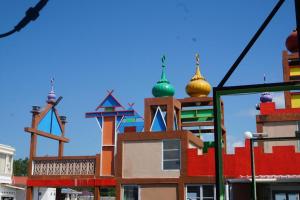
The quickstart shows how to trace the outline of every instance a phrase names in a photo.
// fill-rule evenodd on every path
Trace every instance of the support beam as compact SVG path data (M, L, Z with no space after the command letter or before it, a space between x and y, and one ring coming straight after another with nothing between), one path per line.
M62 200L62 197L61 188L56 188L56 200Z
M100 200L100 187L95 187L94 190L94 200Z
M27 187L26 190L26 200L33 200L33 187Z
M243 59L256 41L267 26L271 20L277 12L281 6L284 2L284 0L279 0L271 12L260 27L252 38L239 56L234 63L230 68L224 77L219 84L218 87L223 87L234 71L238 66ZM294 1L298 1L300 0L296 0Z
M221 119L221 112L220 95L218 95L216 88L213 88L213 100L214 122L214 126L215 134L214 132L215 150L215 160L216 180L216 194L217 200L224 200L224 186L223 167L222 146L222 131L221 124L222 126Z

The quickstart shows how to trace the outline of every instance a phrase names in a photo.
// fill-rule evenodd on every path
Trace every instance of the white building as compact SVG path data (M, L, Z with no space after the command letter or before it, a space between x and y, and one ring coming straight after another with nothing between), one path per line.
M13 156L15 152L15 150L13 147L5 145L0 144L0 199L3 200L15 200L16 198L16 188L10 185L12 182L13 162Z
M34 192L33 197L34 200L55 200L56 198L56 188L52 188L36 187L38 188L34 188Z

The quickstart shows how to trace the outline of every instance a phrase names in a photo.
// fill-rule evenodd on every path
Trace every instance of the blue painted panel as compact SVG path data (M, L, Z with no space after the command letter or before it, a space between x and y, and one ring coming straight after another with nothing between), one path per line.
M44 117L39 123L38 126L38 130L48 133L49 133L60 136L62 132L62 131L58 122L58 120L56 116L54 111L50 110L49 110L47 114ZM51 117L52 119L52 126L51 123Z
M108 95L105 100L101 103L100 107L121 107L121 106L112 95Z
M118 128L120 124L122 119L123 119L123 116L117 116L117 121L116 122Z
M97 120L102 130L102 128L103 118L101 117L97 117Z
M155 115L153 120L152 123L151 130L149 130L155 132L166 131L166 125L163 115L161 111L158 106L158 108Z

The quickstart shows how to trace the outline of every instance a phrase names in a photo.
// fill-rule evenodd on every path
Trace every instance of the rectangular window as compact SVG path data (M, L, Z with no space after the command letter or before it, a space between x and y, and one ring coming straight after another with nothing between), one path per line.
M186 187L186 200L214 200L215 198L215 189L214 185L190 185Z
M173 140L163 140L163 170L179 170L180 168L180 140L175 139Z
M123 195L123 200L139 200L139 187L135 185L126 185L128 186L124 186L123 189L124 190Z

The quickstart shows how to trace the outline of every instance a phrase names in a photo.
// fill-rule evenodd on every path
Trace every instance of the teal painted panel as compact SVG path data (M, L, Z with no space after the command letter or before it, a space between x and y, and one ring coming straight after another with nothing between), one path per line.
M47 114L44 117L39 123L38 126L38 130L48 133L49 133L60 136L62 132L62 131L57 118L54 111L53 110L49 110Z
M213 110L211 109L201 109L197 110L187 110L181 111L181 116L182 120L184 118L195 118L199 117L197 118L213 117Z

